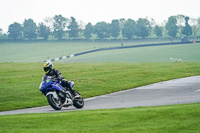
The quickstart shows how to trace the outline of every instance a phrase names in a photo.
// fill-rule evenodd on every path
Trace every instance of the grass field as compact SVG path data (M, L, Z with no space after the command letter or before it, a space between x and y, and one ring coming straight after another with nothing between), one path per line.
M132 88L162 81L189 76L200 75L200 48L200 44L185 44L187 45L165 46L149 47L107 51L103 51L75 57L66 60L62 60L54 63L55 67L60 70L65 78L69 80L75 81L75 88L86 98ZM148 107L121 109L78 111L61 113L39 114L27 114L0 116L0 133L9 132L71 132L114 132L150 132L148 133L157 132L200 132L200 103L195 104L178 105L170 106ZM0 44L0 111L19 109L47 105L46 97L42 95L38 89L42 77L44 73L42 68L43 64L41 61L46 60L48 55L51 58L58 57L96 48L105 47L110 47L110 45L102 44L95 44L96 46L90 44L80 43L59 43L43 44L32 44ZM171 62L169 59L170 57L183 59L184 62L178 63ZM79 62L77 63L65 63L67 62ZM120 45L113 43L113 46Z
M64 56L75 53L80 51L84 51L89 49L93 49L94 47L92 44L88 43L7 43L3 44L0 44L0 62L40 62L47 59L47 57L52 58L61 57L59 56Z
M167 80L172 79L190 76L199 75L200 73L200 68L199 70L200 63L68 63L55 63L55 67L59 69L67 80L75 81L75 89L79 91L83 96L85 98L109 93L132 88L149 84ZM42 67L43 63L0 63L0 83L1 81L0 90L1 99L0 104L0 111L32 107L46 105L48 104L45 96L41 95L41 93L38 89L42 77L44 73Z
M200 45L198 44L183 44L181 45L172 45L160 46L148 47L130 48L126 49L112 50L96 52L80 56L74 57L66 60L62 60L59 62L120 62L167 62L171 62L170 57L178 59L182 59L185 62L200 62Z
M99 110L81 111L77 111L58 113L36 114L28 114L14 115L0 116L0 132L3 133L10 132L23 133L21 132L33 133L37 132L48 133L52 132L61 133L65 132L68 133L116 133L136 133L134 132L148 133L196 133L200 132L200 103L196 104L174 105L169 106L151 107L130 108L124 109L115 109Z
M0 44L0 62L40 62L48 59L46 58L49 57L49 59L58 57L65 56L79 52L85 51L93 49L101 48L106 47L113 47L120 46L120 44L118 43L86 43L82 42L78 43L74 42L58 42L54 43L6 43ZM130 45L133 43L129 43L126 45Z
M176 45L149 47L134 48L118 50L114 50L97 52L81 56L74 57L70 59L63 60L61 61L68 62L170 62L170 57L175 58L180 58L184 60L182 61L189 62L200 62L200 44L184 44L182 45ZM10 43L0 44L0 62L41 62L45 60L50 59L56 58L73 54L94 49L108 47L115 47L121 45L118 43L72 43L68 42L68 43L16 43ZM139 43L133 43L125 43L125 46L136 45Z
M126 89L128 89L161 81L188 76L199 75L200 48L200 44L186 44L182 45L172 45L166 46L146 47L96 52L85 55L74 57L70 59L62 60L55 63L56 68L58 68L66 79L75 81L75 88L86 98L109 93ZM1 49L0 49L2 56L0 56L0 62L6 62L6 60L25 61L25 63L0 63L0 80L1 84L0 89L0 94L3 98L0 102L0 111L47 105L47 102L44 96L41 96L38 87L41 81L41 78L44 74L42 69L43 63L29 63L33 61L33 62L42 57L42 54L47 55L46 51L55 52L60 56L60 51L66 51L61 47L70 48L69 52L76 51L74 50L81 51L86 46L90 47L91 44L83 43L50 43L46 44L35 43L31 44L0 44ZM177 58L182 58L184 62L192 62L190 63L173 63L169 59L170 57ZM98 47L103 46L104 48L106 44L100 44L99 42ZM158 62L156 63L137 63L139 62ZM63 63L66 62L75 62L83 62L81 63ZM171 62L171 63L160 63L162 62ZM12 90L9 94L7 90ZM117 44L113 43L114 47ZM32 56L31 60L28 58ZM20 60L16 59L20 57Z

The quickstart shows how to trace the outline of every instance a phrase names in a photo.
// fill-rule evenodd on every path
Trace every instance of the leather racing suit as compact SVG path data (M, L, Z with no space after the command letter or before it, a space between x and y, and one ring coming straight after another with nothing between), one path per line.
M51 76L52 81L55 81L53 82L57 81L61 81L62 84L61 85L65 88L69 88L73 95L75 96L76 94L75 90L71 87L67 80L63 77L60 71L56 69L52 69L51 71L43 76L42 81L44 81L49 77L47 76Z

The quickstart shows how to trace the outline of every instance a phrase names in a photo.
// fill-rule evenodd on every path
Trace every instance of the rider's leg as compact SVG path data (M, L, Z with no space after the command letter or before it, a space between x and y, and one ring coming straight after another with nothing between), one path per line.
M78 95L74 89L72 88L67 80L63 79L62 81L62 85L65 87L69 88L69 89L72 93L75 97L76 96Z

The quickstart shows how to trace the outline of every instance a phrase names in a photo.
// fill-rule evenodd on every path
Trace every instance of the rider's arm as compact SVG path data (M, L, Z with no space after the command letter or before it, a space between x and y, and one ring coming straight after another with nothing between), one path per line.
M55 71L58 79L60 80L64 79L64 78L59 70L56 69Z
M48 78L47 77L45 74L42 78L42 81L44 81Z

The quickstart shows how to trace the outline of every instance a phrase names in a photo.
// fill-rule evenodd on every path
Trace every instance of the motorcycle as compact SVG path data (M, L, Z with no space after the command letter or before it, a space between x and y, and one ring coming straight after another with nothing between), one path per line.
M42 93L43 94L47 97L47 100L51 107L56 110L61 110L63 106L64 107L73 106L80 109L81 108L84 106L84 101L81 95L76 91L75 92L81 96L77 98L75 98L72 94L69 89L70 88L65 88L62 86L61 85L61 81L54 81L50 78L47 78L46 80L41 83L39 89ZM69 81L70 86L73 88L74 86L74 82Z

